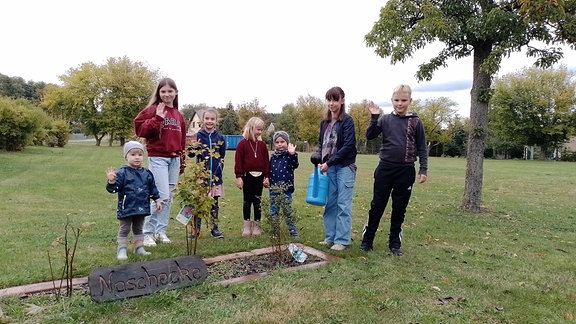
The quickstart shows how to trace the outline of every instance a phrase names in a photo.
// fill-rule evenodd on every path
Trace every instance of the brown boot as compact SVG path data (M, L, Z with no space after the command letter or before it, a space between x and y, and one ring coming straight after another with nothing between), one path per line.
M244 237L250 236L252 231L252 221L248 220L244 220L242 234L243 238Z
M260 221L253 221L252 231L252 235L255 236L260 236L262 233L260 225Z

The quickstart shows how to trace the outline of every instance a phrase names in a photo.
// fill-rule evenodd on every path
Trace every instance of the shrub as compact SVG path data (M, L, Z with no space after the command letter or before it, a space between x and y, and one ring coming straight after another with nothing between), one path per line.
M560 161L576 162L576 151L567 150L566 148L562 150Z
M64 147L67 143L69 139L70 133L70 128L67 122L60 120L56 120L51 122L51 128L48 132L46 139L46 145L54 147L52 146ZM50 137L51 141L48 141Z
M34 139L42 129L44 123L48 117L40 108L34 106L26 100L22 99L12 99L4 97L0 97L0 148L9 151L19 151L28 145L33 144Z

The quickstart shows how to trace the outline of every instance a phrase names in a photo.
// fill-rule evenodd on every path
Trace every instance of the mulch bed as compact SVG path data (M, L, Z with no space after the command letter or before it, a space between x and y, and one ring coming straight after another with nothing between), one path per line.
M273 270L300 266L320 262L324 260L314 255L308 255L307 259L302 263L296 261L290 257L284 257L285 260L279 260L278 256L273 254L265 254L261 255L252 256L230 260L216 262L207 266L208 274L208 278L211 280L224 280L246 276L254 274L263 273Z

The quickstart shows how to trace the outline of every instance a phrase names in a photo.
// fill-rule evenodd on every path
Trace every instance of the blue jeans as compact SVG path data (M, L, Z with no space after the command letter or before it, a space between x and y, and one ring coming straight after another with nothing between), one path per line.
M170 215L170 209L174 194L173 193L174 190L178 181L180 166L180 158L178 157L171 158L159 157L148 157L149 169L154 176L155 183L160 194L160 198L163 202L163 207L161 212L157 214L156 209L155 202L151 202L151 215L146 217L144 227L144 234L149 235L160 233L166 233Z
M285 222L289 231L296 230L296 226L293 220L292 199L292 193L287 191L279 194L275 192L270 191L270 212L272 217L274 221L279 222L279 216L285 217ZM285 196L285 201L281 201L279 197L277 201L277 198L280 194ZM282 211L283 215L279 215L280 211ZM286 206L282 206L283 203ZM280 210L284 208L285 210Z
M330 166L327 172L329 180L327 205L326 203L323 217L324 223L325 241L336 244L351 245L352 211L352 202L355 180L355 173L349 166Z

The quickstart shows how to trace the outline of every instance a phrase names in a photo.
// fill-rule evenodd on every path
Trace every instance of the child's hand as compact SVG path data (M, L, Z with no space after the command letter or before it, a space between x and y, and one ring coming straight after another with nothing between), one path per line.
M113 167L109 167L105 172L107 176L108 182L108 183L113 184L116 182L116 172L114 168Z
M158 213L160 213L162 211L163 205L163 201L160 199L159 199L155 201L156 211Z
M288 150L289 154L293 155L294 153L295 155L296 150L296 146L291 143L289 143L288 146Z
M156 115L157 115L163 118L165 117L165 110L164 112L165 105L162 101L161 103L159 103L156 109Z
M371 114L380 114L380 109L378 105L377 105L372 101L371 100L368 104L368 110L369 110Z
M265 188L269 188L270 187L269 178L264 178L263 185Z
M237 177L239 178L236 178L236 185L238 189L242 190L243 188L243 181L241 177Z
M423 183L427 180L427 176L422 174L420 174L418 178L418 183Z

